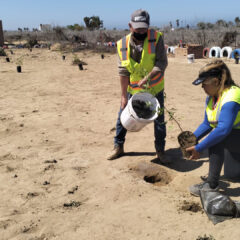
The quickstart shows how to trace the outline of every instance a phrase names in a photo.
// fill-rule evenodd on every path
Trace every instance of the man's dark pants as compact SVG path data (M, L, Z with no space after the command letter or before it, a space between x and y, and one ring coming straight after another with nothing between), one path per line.
M155 143L155 147L156 151L163 152L164 152L165 147L166 127L164 120L164 91L162 91L155 96L158 100L160 104L161 109L162 109L161 113L155 121L154 119L154 129ZM118 117L116 125L116 135L114 138L114 145L117 146L123 146L124 144L127 131L122 125L120 119L121 114L123 110L123 109L120 108L120 110L118 114ZM129 100L131 97L131 95L129 95Z

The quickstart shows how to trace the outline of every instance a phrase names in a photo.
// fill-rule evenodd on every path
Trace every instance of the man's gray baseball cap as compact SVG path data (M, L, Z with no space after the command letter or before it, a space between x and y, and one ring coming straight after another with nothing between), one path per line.
M140 9L132 13L131 17L131 21L130 22L132 26L134 29L141 28L148 28L149 26L150 18L148 12L144 10Z

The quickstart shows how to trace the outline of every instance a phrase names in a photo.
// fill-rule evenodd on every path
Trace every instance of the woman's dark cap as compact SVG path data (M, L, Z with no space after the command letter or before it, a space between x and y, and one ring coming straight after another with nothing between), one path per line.
M220 69L214 68L212 69L211 69L205 72L201 72L196 80L191 83L194 85L198 85L204 82L207 78L211 77L215 77L219 78L221 76L222 72L222 70Z

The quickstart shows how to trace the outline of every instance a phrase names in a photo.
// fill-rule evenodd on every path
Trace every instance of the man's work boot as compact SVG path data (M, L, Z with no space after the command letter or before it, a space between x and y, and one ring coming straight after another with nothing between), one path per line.
M112 151L107 159L109 160L113 160L118 158L124 155L124 150L123 146L115 145Z
M160 163L165 164L171 163L172 162L170 157L165 154L164 152L160 151L156 151L158 159L160 162Z

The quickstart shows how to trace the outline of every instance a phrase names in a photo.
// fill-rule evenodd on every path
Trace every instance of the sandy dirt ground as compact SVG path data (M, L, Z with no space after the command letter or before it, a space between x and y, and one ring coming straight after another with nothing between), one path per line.
M68 239L125 240L158 240L194 240L200 237L212 235L216 240L240 239L239 219L233 219L214 225L202 210L200 199L189 194L188 187L201 181L200 177L207 174L209 165L206 152L199 161L183 160L176 137L181 131L173 121L168 121L166 151L174 161L165 167L157 163L154 149L153 124L149 124L139 132L128 133L125 147L126 155L115 161L107 161L106 157L113 147L114 128L120 103L120 87L117 69L117 54L105 54L105 58L101 59L100 54L88 52L77 53L79 57L87 63L82 71L72 64L72 54L67 54L64 62L59 52L41 49L25 50L14 50L14 55L9 54L11 62L7 63L4 56L0 58L0 191L1 195L0 206L0 239L39 240ZM197 60L192 64L188 64L186 58L169 58L169 65L165 73L166 107L174 112L183 129L193 131L203 119L204 114L205 94L200 86L196 87L190 84L197 76L199 69L209 60L203 59ZM222 191L235 200L240 200L240 190L239 183L221 179ZM239 68L233 61L226 60L236 82L240 83ZM22 73L17 73L15 63L18 56L24 56L23 60ZM160 176L160 181L154 184L145 181L147 176Z

